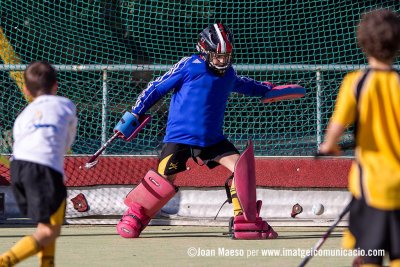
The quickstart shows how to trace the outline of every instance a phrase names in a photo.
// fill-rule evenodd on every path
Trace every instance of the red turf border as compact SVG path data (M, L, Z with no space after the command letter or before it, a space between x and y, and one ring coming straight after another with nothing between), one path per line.
M258 186L285 188L347 188L347 174L351 164L351 159L345 158L333 158L317 160L310 158L290 158L268 157L256 158L256 174ZM66 174L68 178L67 186L76 187L102 185L127 185L139 183L142 178L150 168L156 168L158 161L156 157L101 157L99 162L92 170L80 169L90 157L83 157L67 156L65 162ZM187 163L191 169L178 175L175 183L177 186L194 187L219 187L224 185L226 178L231 174L224 168L220 166L210 171L206 166L200 167L191 160ZM8 169L0 164L0 185L9 185L10 179Z

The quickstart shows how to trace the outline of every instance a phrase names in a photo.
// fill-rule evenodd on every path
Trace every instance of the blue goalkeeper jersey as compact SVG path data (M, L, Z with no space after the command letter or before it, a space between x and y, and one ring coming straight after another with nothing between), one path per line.
M257 96L261 97L271 90L271 86L262 83L246 77L238 76L231 66L222 77L213 73L209 68L206 61L199 55L191 55L193 56L183 58L162 76L149 83L146 89L140 94L132 111L139 116L143 114L160 99L170 91L173 90L169 111L166 133L164 140L165 143L178 143L204 147L212 145L217 143L224 139L223 130L224 115L228 98L231 92L239 93L251 96Z

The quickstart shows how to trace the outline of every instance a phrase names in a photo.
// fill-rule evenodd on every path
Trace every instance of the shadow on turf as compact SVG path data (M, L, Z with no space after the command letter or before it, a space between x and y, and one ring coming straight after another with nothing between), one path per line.
M279 236L278 239L306 239L321 238L322 236L322 234L315 234L313 235L297 235L283 236ZM330 238L340 238L344 235L340 234L332 234L331 233Z
M160 238L183 237L216 237L220 238L221 237L225 238L229 237L229 233L227 232L223 233L207 232L174 232L170 233L160 232L154 232L150 233L142 233L140 237L141 238ZM307 234L303 235L282 235L277 238L280 239L285 239L289 240L294 239L312 239L321 238L323 234L314 234L312 235ZM332 234L331 233L330 238L340 238L344 235L340 234Z
M180 237L191 238L207 237L220 238L229 238L229 233L201 232L181 232L165 233L155 232L153 233L142 233L140 238L176 238ZM66 237L71 237L94 236L118 236L118 233L95 233L91 234L61 234L61 236ZM310 239L321 238L321 235L292 235L290 236L279 236L278 239L284 239L288 240L295 239ZM12 234L14 235L6 235L2 234L1 238L20 238L26 235L23 234L19 235ZM331 234L329 238L340 238L343 236L340 234Z

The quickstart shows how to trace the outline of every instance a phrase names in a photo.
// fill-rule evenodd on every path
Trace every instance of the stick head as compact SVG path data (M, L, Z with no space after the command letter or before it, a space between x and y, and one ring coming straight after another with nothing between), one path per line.
M85 166L86 169L89 169L95 166L98 162L98 160L95 161L86 163Z

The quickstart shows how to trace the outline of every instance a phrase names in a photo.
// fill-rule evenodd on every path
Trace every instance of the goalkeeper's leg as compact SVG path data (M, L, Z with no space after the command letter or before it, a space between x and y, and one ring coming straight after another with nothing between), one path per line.
M277 234L267 222L260 217L261 201L256 199L256 189L255 166L253 149L251 141L245 151L240 156L236 154L227 156L220 159L218 162L226 167L234 173L233 181L230 189L234 211L233 228L233 237L239 239L272 239L277 237Z
M175 195L178 190L175 186L162 176L151 169L146 175L140 184L127 195L124 202L129 208L124 214L117 226L117 231L122 237L129 238L134 238L138 237L156 213Z
M161 209L177 192L178 188L173 185L173 181L177 173L186 170L186 162L191 155L191 151L189 145L173 144L166 144L162 151L157 172L152 170L148 172L142 182L127 195L124 202L129 208L124 214L117 226L117 231L122 237L129 238L137 238L151 220Z

